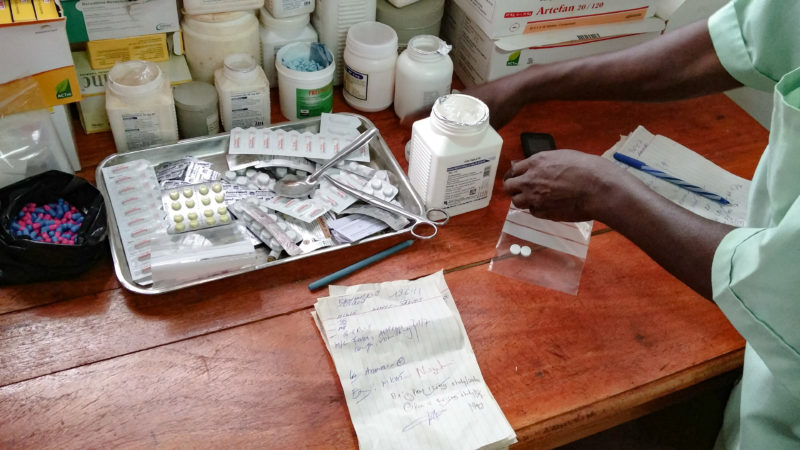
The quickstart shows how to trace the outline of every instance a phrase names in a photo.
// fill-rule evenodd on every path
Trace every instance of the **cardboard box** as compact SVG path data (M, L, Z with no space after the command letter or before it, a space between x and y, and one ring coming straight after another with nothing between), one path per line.
M92 40L114 39L161 33L180 31L178 12L176 0L61 0L67 20L67 32L70 42L84 42Z
M11 9L13 22L17 23L24 22L29 22L36 21L36 16L32 1L33 0L10 0Z
M620 0L608 1L586 0L453 0L476 25L489 37L494 39L514 35L546 31L561 28L596 25L597 24L640 20L655 15L658 0Z
M110 69L117 62L136 60L142 60L158 62L169 60L169 52L167 44L167 37L165 33L118 39L107 39L87 42L87 51L92 69Z
M0 115L50 107L79 101L81 97L76 74L70 54L69 44L67 40L65 17L54 19L0 25L0 41L3 45L2 64L0 64Z
M515 73L533 65L543 64L623 49L641 43L659 36L665 27L664 20L654 17L639 21L560 29L552 31L506 37L501 39L492 39L455 4L451 4L442 26L442 35L454 46L451 55L454 65L454 72L467 87L493 80Z
M110 129L105 108L105 86L109 69L92 69L87 52L79 51L72 53L72 58L75 64L75 68L78 74L79 86L82 98L77 107L82 127L87 134L105 131ZM167 62L156 62L168 78L173 86L193 80L184 56L172 54Z

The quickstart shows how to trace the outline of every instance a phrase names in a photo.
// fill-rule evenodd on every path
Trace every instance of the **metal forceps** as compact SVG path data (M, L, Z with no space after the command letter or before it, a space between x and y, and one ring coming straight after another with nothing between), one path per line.
M418 239L429 239L434 237L438 232L438 227L446 224L449 220L449 214L445 211L441 209L435 208L427 210L424 217L413 213L394 204L385 201L372 195L362 192L343 183L327 175L323 175L323 178L333 185L352 196L364 201L375 206L405 217L413 221L410 231L411 235ZM416 231L419 226L428 227L433 230L431 234L420 234ZM444 219L435 220L431 218L431 213L444 215Z

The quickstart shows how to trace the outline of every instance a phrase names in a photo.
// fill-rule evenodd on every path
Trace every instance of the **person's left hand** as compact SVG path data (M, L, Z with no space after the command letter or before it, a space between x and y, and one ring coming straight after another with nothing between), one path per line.
M573 150L543 151L522 161L515 162L504 177L504 189L518 208L529 209L534 216L546 219L572 222L596 219L601 215L608 196L616 192L617 182L627 174L609 161L600 157Z

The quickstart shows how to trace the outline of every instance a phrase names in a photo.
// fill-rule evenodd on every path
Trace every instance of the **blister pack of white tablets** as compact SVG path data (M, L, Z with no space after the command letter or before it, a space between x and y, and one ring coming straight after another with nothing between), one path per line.
M300 133L294 130L286 131L282 129L254 128L243 129L239 128L233 128L230 133L229 154L234 155L238 154L298 157L329 160L335 156L349 144L353 139L341 136L326 135L307 132ZM348 160L369 162L370 158L368 144L350 154L347 158Z
M217 180L212 182L188 185L161 191L162 206L167 214L168 230L171 234L180 233L229 224L232 220L225 203L225 192L223 184Z
M231 208L234 214L245 223L246 227L266 245L270 248L270 258L279 258L282 250L291 256L299 255L303 252L296 244L302 240L301 236L276 214L269 209L263 201L253 197L232 204Z

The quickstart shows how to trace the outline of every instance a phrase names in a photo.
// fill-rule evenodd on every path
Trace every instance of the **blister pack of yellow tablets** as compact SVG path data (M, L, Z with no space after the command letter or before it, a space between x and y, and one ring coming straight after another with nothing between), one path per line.
M225 191L223 183L216 181L181 186L170 189L162 190L162 201L169 223L168 233L174 234L192 231L218 226L230 224L232 219L225 204Z

